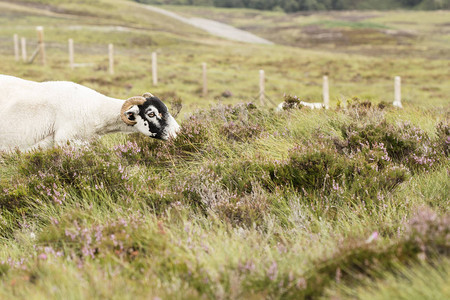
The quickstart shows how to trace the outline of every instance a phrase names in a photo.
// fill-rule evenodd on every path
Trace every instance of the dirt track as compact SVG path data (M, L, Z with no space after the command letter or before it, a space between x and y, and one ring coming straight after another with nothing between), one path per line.
M177 20L196 27L206 31L213 35L214 35L228 39L247 43L262 44L273 44L273 43L265 39L259 37L251 33L236 28L226 24L211 20L202 18L186 18L172 12L154 6L146 5L144 7L149 10L168 16Z

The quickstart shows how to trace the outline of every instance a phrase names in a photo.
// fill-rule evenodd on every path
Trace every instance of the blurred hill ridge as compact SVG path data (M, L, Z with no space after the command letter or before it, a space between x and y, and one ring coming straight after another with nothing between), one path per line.
M209 6L235 8L249 8L263 10L282 10L286 12L308 11L327 10L350 10L373 9L377 10L398 9L414 9L423 10L450 9L450 0L132 0L140 3L164 5L181 5L204 6Z

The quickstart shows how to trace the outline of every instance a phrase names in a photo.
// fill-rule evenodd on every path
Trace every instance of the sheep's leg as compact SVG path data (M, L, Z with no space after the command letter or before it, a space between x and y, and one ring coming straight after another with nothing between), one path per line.
M51 134L43 139L32 146L26 149L25 151L28 151L41 148L42 149L46 149L53 146L54 140L53 134Z
M68 131L63 130L59 129L61 130L57 130L54 134L54 145L64 146L68 144L74 137L66 132Z
M54 144L56 145L63 146L72 145L78 147L83 146L89 144L88 142L81 140L76 136L68 134L67 133L67 132L63 130L58 130L60 131L55 132L54 139Z
M70 140L66 141L67 142L61 145L65 145L69 144L73 146L78 147L89 145L89 142L81 140L74 139Z

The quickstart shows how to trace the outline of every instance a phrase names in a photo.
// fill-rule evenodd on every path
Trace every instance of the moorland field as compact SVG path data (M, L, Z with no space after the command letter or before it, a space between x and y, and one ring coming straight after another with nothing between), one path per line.
M81 147L66 146L28 152L0 152L0 298L7 299L424 299L450 299L449 145L450 141L450 32L448 11L360 11L289 13L251 10L170 6L163 7L184 16L210 18L251 32L272 41L275 45L252 45L221 39L162 15L147 10L138 2L119 0L79 1L53 0L0 1L0 73L37 81L68 80L83 84L111 97L126 99L149 91L175 106L181 101L183 108L177 120L183 127L178 137L165 143L138 135L110 134ZM37 46L36 26L44 26L48 64L18 62L14 60L13 33L27 38L29 56ZM285 100L321 102L323 74L330 78L330 110L292 109L277 113L273 105ZM401 76L403 109L392 107L394 76ZM75 39L75 62L88 64L70 70L66 40ZM266 71L266 105L259 103L258 71ZM158 52L158 86L152 86L151 54ZM108 42L115 46L115 74L108 74ZM208 63L208 96L202 96L202 62Z

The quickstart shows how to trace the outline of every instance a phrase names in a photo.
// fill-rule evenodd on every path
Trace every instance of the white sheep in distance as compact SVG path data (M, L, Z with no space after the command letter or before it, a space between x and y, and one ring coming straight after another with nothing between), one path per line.
M161 100L149 93L136 97L132 97L125 101L106 96L84 86L71 82L62 81L36 82L24 80L13 76L0 75L0 151L9 151L15 149L26 151L37 148L48 148L55 145L67 143L67 141L82 142L101 135L117 132L123 132L127 133L140 132L144 135L159 139L166 140L170 137L175 137L180 127Z
M292 107L293 108L297 108L298 106L299 105L311 108L312 109L319 109L326 108L324 104L322 103L312 103L301 101L297 103L294 103ZM286 104L286 102L281 102L276 108L275 110L278 112L282 111L288 107Z

